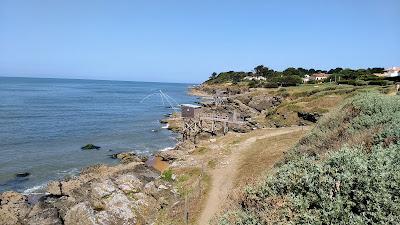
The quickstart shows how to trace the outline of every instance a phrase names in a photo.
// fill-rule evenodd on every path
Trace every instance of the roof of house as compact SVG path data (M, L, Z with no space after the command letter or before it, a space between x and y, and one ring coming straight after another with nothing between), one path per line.
M320 73L316 73L311 75L314 77L328 77L329 75L330 74Z
M201 106L192 104L181 104L181 106L192 108L201 108Z
M393 68L389 68L384 71L393 72L400 72L400 67L391 67Z

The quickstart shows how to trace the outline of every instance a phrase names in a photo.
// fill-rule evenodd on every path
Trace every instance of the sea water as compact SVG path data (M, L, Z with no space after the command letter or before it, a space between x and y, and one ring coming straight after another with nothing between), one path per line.
M159 94L154 94L161 90L178 103L192 103L197 99L187 94L188 84L135 82L33 78L12 78L0 77L0 192L8 190L35 192L46 184L49 180L58 179L78 173L81 168L91 165L101 163L112 164L117 162L109 156L115 153L125 151L133 151L139 153L149 154L176 145L176 136L166 129L158 122L165 115L174 111L166 99L162 100ZM81 150L81 147L89 143L101 146L100 150ZM16 173L30 172L29 177L16 177ZM170 103L175 105L171 98Z

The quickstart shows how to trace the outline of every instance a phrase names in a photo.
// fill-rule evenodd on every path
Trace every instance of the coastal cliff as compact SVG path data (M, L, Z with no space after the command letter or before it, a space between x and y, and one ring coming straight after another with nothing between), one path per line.
M157 153L149 160L131 153L115 156L122 161L117 166L97 165L83 169L78 176L66 180L49 182L45 194L38 196L27 196L14 192L5 192L0 195L0 225L22 224L56 225L89 224L186 224L208 224L215 216L223 215L221 221L230 220L230 211L220 209L228 204L237 208L235 200L240 201L234 193L241 193L239 197L244 195L239 191L247 184L251 184L262 178L265 170L270 170L276 163L291 159L292 154L286 155L289 151L323 115L333 110L343 101L365 90L349 86L338 87L326 86L312 86L270 89L248 89L235 86L229 87L203 85L192 90L195 94L203 97L199 102L205 110L211 110L225 113L238 112L245 122L241 128L231 127L231 132L224 134L218 131L214 134L204 133L196 144L189 141L181 142L174 149ZM170 128L179 131L181 123L177 114L166 120ZM217 105L209 101L209 97L225 91L224 105ZM305 145L301 144L297 149L304 152ZM233 197L233 203L225 202Z

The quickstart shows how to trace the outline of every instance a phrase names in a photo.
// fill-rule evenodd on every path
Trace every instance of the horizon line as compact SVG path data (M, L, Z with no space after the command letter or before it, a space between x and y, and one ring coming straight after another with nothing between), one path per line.
M70 78L52 77L38 77L20 76L8 76L0 75L0 78L16 78L35 79L46 79L71 80L77 80L96 81L104 81L123 82L132 82L151 83L159 83L178 84L185 84L194 85L199 83L193 82L194 83L180 82L171 82L153 81L149 81L131 80L121 80L103 79L85 78Z

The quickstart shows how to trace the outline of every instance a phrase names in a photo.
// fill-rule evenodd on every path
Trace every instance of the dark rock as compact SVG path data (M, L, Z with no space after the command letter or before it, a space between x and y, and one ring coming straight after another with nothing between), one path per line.
M316 113L302 112L298 112L298 117L302 118L304 120L309 121L314 123L318 121L318 120L321 116L320 114Z
M96 149L97 150L101 148L101 147L91 144L88 144L80 148L83 150L91 150Z
M111 158L118 159L120 159L122 163L139 162L144 162L148 159L147 158L146 156L138 155L132 152L123 152L119 153L113 154L112 153Z
M14 176L19 177L26 177L30 176L30 173L28 172L24 172L22 173L18 173Z

